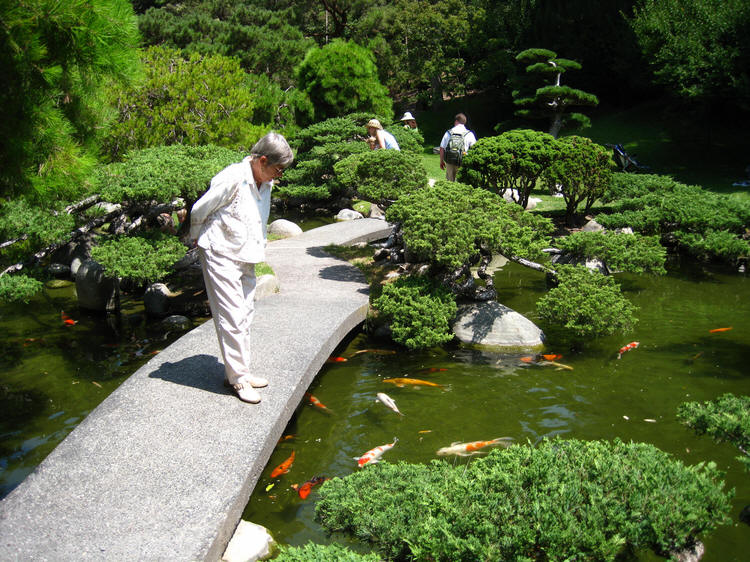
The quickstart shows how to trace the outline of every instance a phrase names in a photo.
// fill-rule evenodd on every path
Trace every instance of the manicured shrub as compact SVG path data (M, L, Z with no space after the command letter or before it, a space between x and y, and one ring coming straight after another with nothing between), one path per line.
M152 201L169 202L177 197L182 197L190 203L198 199L208 187L213 176L230 164L242 160L245 154L228 149L214 146L186 146L178 144L131 151L125 157L124 162L105 165L98 170L97 182L101 195L105 200L113 202L148 202Z
M160 233L154 233L146 236L124 236L105 241L101 245L93 247L91 251L92 258L103 266L106 274L111 277L118 278L127 278L139 283L153 282L161 279L170 273L172 265L185 255L186 248L177 237Z
M602 194L601 201L605 203L614 201L631 199L641 197L649 193L661 193L673 191L678 182L669 176L653 174L634 174L622 172L614 172L611 177L609 188Z
M717 442L727 442L736 446L743 454L736 458L744 464L746 470L750 472L750 396L736 396L730 393L726 393L715 400L701 403L697 402L686 402L681 404L678 409L677 416L678 420L692 429L699 435L707 434Z
M278 562L381 562L381 557L376 554L358 554L345 547L336 544L322 545L311 543L298 547L281 547L281 553L273 559Z
M60 241L74 229L75 223L74 217L61 209L57 210L31 205L23 198L5 201L0 208L0 242L25 236L28 241L25 249L36 249L54 242Z
M562 265L555 268L558 285L537 301L537 310L542 318L561 328L575 338L588 338L630 330L636 322L634 315L636 307L623 296L613 277L594 272L583 266L572 266Z
M439 345L453 339L451 324L455 316L457 308L453 295L447 290L425 277L416 276L398 277L395 282L385 285L381 295L373 303L384 319L390 320L393 340L411 349L420 349Z
M432 188L418 190L402 197L387 209L386 217L388 221L400 223L405 247L415 255L415 261L422 261L446 268L458 268L467 263L473 263L478 259L480 246L491 252L534 259L542 255L541 250L549 244L547 236L552 230L552 225L547 219L527 213L516 205L508 203L496 194L459 183L440 180Z
M550 134L525 129L509 131L498 136L482 138L468 151L459 170L458 180L465 183L492 191L501 195L515 191L514 199L522 208L526 207L531 192L544 171L555 157L557 152L557 143Z
M422 134L419 130L401 126L398 122L386 128L396 139L402 152L417 154L422 154L424 151L424 139Z
M151 47L144 52L143 59L146 71L145 82L137 87L115 93L119 116L105 139L105 149L110 158L117 160L130 149L176 144L202 145L213 144L246 151L268 130L268 126L253 123L254 96L248 86L247 77L237 60L219 55L202 56L194 53L187 58L179 51L162 47Z
M558 189L562 192L566 205L566 219L571 226L575 224L579 206L583 204L582 215L588 214L594 202L604 194L610 183L613 165L609 150L584 137L570 136L557 141L557 152L543 173L544 180L551 191Z
M427 173L419 157L412 154L394 150L371 150L366 152L352 155L336 163L334 169L338 183L346 190L372 202L386 206L400 197L416 190L427 186Z
M520 445L493 451L485 458L456 466L440 460L427 465L382 462L342 478L333 478L322 485L315 515L329 532L347 532L374 545L386 559L454 560L614 560L628 549L651 549L661 556L690 547L707 532L728 521L731 493L724 492L721 474L713 463L687 466L650 444L556 439L542 441L538 446Z
M31 297L43 288L42 282L32 277L21 274L11 275L7 274L0 276L0 302L28 302Z
M610 231L606 232L584 232L580 231L566 237L561 237L555 241L556 246L565 252L581 259L600 259L611 271L665 274L664 264L666 257L666 249L660 245L658 236L647 237L637 234L618 234Z

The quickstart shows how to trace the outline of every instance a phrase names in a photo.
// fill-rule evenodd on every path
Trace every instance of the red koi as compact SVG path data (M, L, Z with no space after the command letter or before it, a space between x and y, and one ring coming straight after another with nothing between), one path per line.
M394 437L394 441L392 443L379 446L367 451L363 456L353 458L358 461L358 466L361 468L368 464L372 464L377 463L385 452L393 448L398 441L398 439Z
M623 353L630 350L637 348L641 342L635 341L626 345L619 349L617 359L620 359Z
M64 325L73 325L77 324L77 321L68 316L64 311L61 311L61 319Z
M348 359L338 356L340 357L333 357L333 356L328 358L326 362L329 363L337 363L344 362L348 361Z
M300 485L296 487L297 493L301 499L306 499L309 495L313 487L321 484L329 478L321 476L316 476Z
M332 411L323 404L320 400L310 393L305 393L305 396L312 405L317 408L328 413L332 413Z
M716 333L729 331L733 329L733 327L725 327L721 328L718 328L709 330L709 333Z
M529 356L525 356L520 358L520 361L527 363L531 363L534 362L534 357Z
M555 361L563 358L563 354L543 354L541 357L548 361Z
M445 372L449 369L446 368L442 368L432 367L431 368L427 368L418 370L417 372L420 373L428 373Z
M295 451L292 451L291 456L275 468L271 473L271 478L275 478L283 474L288 473L291 466L295 458Z

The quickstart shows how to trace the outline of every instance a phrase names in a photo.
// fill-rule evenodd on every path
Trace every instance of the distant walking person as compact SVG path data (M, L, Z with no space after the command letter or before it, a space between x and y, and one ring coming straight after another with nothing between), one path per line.
M243 402L259 403L262 396L254 389L268 385L266 378L255 376L250 372L250 328L254 313L254 296L256 284L255 265L265 259L266 225L270 211L273 180L280 177L293 160L293 154L285 138L278 133L270 132L254 145L249 156L240 162L230 165L214 177L207 192L195 203L191 211L190 240L197 241L208 299L224 363L226 383L230 385Z
M464 127L467 121L465 114L459 112L454 119L454 126L445 133L440 144L440 168L446 171L446 179L449 181L455 181L457 171L461 164L463 157L472 145L476 143L476 138L473 132Z
M368 133L371 139L368 139L371 149L390 149L401 150L396 139L390 132L384 130L378 119L372 119L367 123Z

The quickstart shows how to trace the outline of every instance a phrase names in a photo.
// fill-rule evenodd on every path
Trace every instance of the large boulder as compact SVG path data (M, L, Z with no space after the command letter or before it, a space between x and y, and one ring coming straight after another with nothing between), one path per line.
M77 269L75 278L78 303L81 308L101 312L112 312L120 309L120 298L119 283L117 279L105 276L103 267L97 262L90 258L83 261Z
M241 520L222 557L222 561L227 562L253 562L269 558L277 549L276 543L268 530L263 526L243 520Z
M364 218L362 214L352 209L341 209L335 217L335 221L344 221L355 220Z
M460 305L453 326L453 332L462 343L494 347L509 348L537 348L542 347L545 339L544 333L532 322L517 312L495 301Z
M284 219L276 219L268 227L268 234L272 234L280 238L287 238L300 235L303 231L301 227L291 221Z

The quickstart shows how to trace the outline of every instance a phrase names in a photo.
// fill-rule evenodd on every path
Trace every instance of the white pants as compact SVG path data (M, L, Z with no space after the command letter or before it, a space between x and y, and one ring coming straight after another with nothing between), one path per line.
M250 329L254 313L254 296L256 285L255 264L236 261L230 258L200 248L201 265L207 294L225 367L225 372L230 384L234 384L241 376L250 375Z

